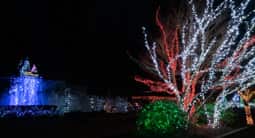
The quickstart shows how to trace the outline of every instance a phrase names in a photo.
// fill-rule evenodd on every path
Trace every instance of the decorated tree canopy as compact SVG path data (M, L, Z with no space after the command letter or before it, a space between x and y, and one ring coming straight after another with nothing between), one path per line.
M148 76L135 75L135 80L148 86L152 92L163 92L175 97L178 105L181 109L189 114L189 119L193 117L197 110L210 100L215 103L214 110L213 120L210 125L217 128L219 121L220 113L234 105L226 100L226 97L234 95L239 91L243 92L255 85L255 55L255 37L254 33L255 27L255 15L254 4L251 0L244 0L240 1L232 0L224 0L220 1L212 0L183 0L184 2L177 11L168 14L176 14L173 16L162 16L160 6L157 10L155 16L155 22L158 27L160 33L159 37L152 40L145 27L142 27L144 38L144 46L147 53L137 58L132 58L136 60L144 71L148 73Z

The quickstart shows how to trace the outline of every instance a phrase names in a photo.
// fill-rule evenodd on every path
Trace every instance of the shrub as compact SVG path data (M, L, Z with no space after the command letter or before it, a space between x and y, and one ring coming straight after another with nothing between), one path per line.
M168 101L156 101L156 102L148 104L140 111L138 116L137 123L138 133L140 136L151 137L158 136L156 137L173 136L180 137L186 129L187 123L187 115L181 110L179 108L175 103Z
M208 123L206 112L205 108L203 106L197 113L196 115L197 121L196 123L200 125L204 125ZM214 104L210 103L203 105L206 107L207 111L207 113L211 120L213 118L214 108Z
M239 116L235 113L234 109L230 108L226 110L225 110L221 113L220 120L221 124L224 126L231 126L235 125L236 122L238 117L236 116ZM197 121L196 123L200 125L205 124L209 123L208 122L206 115L206 113L204 108L202 108L197 112L196 117L197 117ZM207 111L207 113L211 120L212 119L213 119L214 108L214 104L212 103L207 103L209 104L205 104Z
M237 125L238 123L238 118L239 120L238 114L233 110L235 109L230 108L226 110L222 113L221 117L221 121L222 125L227 126L231 126L233 127Z

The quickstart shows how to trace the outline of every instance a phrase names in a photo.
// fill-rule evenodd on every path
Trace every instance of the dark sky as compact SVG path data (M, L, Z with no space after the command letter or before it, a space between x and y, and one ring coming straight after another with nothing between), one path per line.
M138 68L127 56L126 51L131 49L134 50L143 44L143 40L141 33L141 26L153 24L153 0L91 0L93 1L77 0L8 0L1 3L1 24L0 29L1 37L0 71L0 75L9 75L17 71L17 65L20 59L29 56L31 62L36 64L43 77L50 79L64 79L69 81L95 84L95 86L107 88L130 88L136 84L133 80L133 76L138 73Z

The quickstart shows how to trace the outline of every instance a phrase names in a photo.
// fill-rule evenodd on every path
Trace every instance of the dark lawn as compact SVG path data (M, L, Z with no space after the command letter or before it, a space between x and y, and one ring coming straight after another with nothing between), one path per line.
M1 138L7 137L24 138L22 137L29 138L27 137L36 138L40 137L47 138L51 138L49 137L58 138L66 137L71 138L135 138L134 134L136 130L135 120L136 120L137 113L105 113L69 113L64 116L60 117L51 117L29 118L13 118L5 119L7 118L0 119L0 126ZM190 129L190 133L189 137L196 138L194 137L201 138L203 137L208 138L212 138L216 137L225 133L225 128L221 128L217 131L209 129L194 128ZM230 136L225 137L241 137L243 138L250 135L255 135L255 127L249 127L248 129L244 129L235 133L231 133ZM226 133L238 128L244 127L245 120L244 115L242 111L240 111L241 118L237 118L237 126L234 127L234 129L226 129Z

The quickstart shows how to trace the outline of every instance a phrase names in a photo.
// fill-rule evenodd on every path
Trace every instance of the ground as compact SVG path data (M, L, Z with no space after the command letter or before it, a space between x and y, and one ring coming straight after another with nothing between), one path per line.
M123 114L109 113L71 113L61 117L44 117L35 119L31 118L15 119L0 119L0 127L2 135L5 136L18 138L19 137L26 137L39 138L37 137L48 138L52 137L55 138L61 138L65 137L72 138L135 138L139 138L134 136L136 126L135 128L136 113L127 113ZM208 137L214 138L220 135L219 131L213 131L209 129L203 128L205 129L191 129L192 133L196 135L190 135L189 137L193 138L197 138ZM249 135L255 134L255 127L247 127L249 128L238 131L235 131L226 128L226 132L234 131L232 132L224 137L238 137L242 136L242 138Z
M24 137L31 137L35 138L40 137L48 137L46 138L52 137L56 138L61 137L65 137L76 138L80 137L85 138L110 138L119 137L130 136L129 134L133 133L135 129L135 114L124 114L90 113L74 113L64 116L66 117L40 118L34 119L30 118L18 119L2 119L0 122L1 130L6 130L0 133L5 134L11 137L17 137L15 136Z

